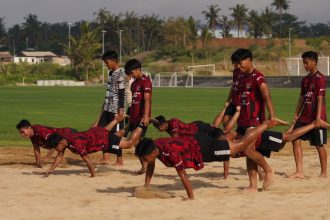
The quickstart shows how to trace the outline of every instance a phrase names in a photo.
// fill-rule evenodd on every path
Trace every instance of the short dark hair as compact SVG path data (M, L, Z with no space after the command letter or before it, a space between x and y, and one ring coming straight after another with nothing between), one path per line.
M26 119L22 119L16 126L17 131L18 130L22 128L26 128L31 127L31 123L27 120Z
M54 133L53 133L49 135L46 137L46 141L45 146L49 148L55 148L63 138L63 137L56 132Z
M236 54L235 53L237 50L231 55L231 62L234 63L239 63L240 61Z
M156 145L155 145L153 140L149 138L143 138L136 147L135 150L135 155L138 157L143 157L150 154L155 148L156 150Z
M102 59L103 61L108 60L112 60L110 59L118 61L118 56L117 52L116 52L112 50L108 50L110 51L106 51L102 56Z
M218 139L220 137L224 134L223 130L219 128L215 128L211 129L208 133L208 136L210 136Z
M239 62L248 58L250 58L252 62L253 58L253 56L251 51L249 49L241 48L239 49L238 49L233 53L231 57L232 61L235 60L233 61Z
M303 53L301 57L304 59L305 58L313 60L317 63L318 61L318 53L314 51L307 51Z
M132 60L127 61L124 67L125 71L125 72L127 75L131 75L132 70L137 69L139 68L140 70L142 65L141 62L139 60L135 59L130 59Z
M160 116L155 117L155 120L158 122L155 123L154 121L153 125L157 127L158 127L164 123L166 122L166 118L162 115L158 115Z

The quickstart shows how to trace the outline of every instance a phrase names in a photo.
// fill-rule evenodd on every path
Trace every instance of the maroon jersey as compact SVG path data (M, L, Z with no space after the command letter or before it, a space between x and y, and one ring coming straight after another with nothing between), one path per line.
M105 128L101 127L95 127L83 132L71 133L65 136L64 137L68 140L69 144L68 149L75 154L79 154L82 157L90 153L91 153L104 150L109 148L109 133Z
M167 130L167 133L169 133L169 135L173 137L182 136L192 136L198 133L198 127L196 123L191 123L187 124L176 118L173 118L168 121L167 121L169 126Z
M238 87L239 91L239 96L241 108L239 117L237 123L239 127L245 127L256 126L260 124L261 122L265 120L265 105L260 89L261 84L266 82L264 76L261 72L255 70L249 74L240 74L238 79L239 83Z
M41 146L42 147L46 148L45 145L46 140L49 135L56 132L60 134L61 136L65 136L67 133L71 133L75 131L74 129L70 128L57 128L49 127L41 125L33 125L31 126L34 132L34 136L30 138L31 141L33 145Z
M165 166L170 167L174 167L178 171L182 170L186 168L193 168L196 170L203 169L204 165L202 158L202 156L199 145L196 139L192 137L178 137L176 138L173 137L169 138L159 138L154 141L155 144L159 150L160 154L158 158Z
M317 111L317 97L322 95L323 99L323 100L321 112L321 119L326 121L327 120L326 113L326 105L325 101L326 87L326 79L323 74L322 74L318 71L317 73L313 74L310 73L302 79L301 87L301 91L300 95L303 96L304 104L303 102L303 107L300 115L297 121L308 124L312 122L312 121L316 119Z
M143 115L145 111L144 106L145 103L144 96L145 93L152 93L152 84L149 78L144 75L139 79L137 79L132 83L131 87L132 95L132 103L130 109L130 114L129 123L136 123L141 121L143 117ZM151 108L149 112L149 117L151 117Z
M244 74L243 72L242 74L239 68L235 68L237 69L234 69L233 74L232 84L231 91L231 103L232 103L236 106L240 105L239 92L239 87L238 89L240 75Z

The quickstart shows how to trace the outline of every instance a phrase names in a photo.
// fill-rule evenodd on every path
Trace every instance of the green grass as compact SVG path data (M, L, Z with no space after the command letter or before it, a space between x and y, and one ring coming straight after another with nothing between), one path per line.
M81 130L86 130L98 116L104 96L105 88L101 87L12 87L6 86L0 88L0 146L29 146L30 142L21 138L16 130L15 125L20 119L25 118L36 124L42 124L57 127L69 126ZM223 105L229 90L228 88L210 88L206 89L194 88L154 88L152 99L152 115L155 116L162 113L166 118L177 117L187 122L195 120L202 120L210 123ZM272 97L278 117L287 120L291 120L299 94L299 89L271 89ZM147 135L153 137L162 136L150 125ZM330 109L328 101L327 109ZM326 97L330 96L329 91ZM278 131L284 128L277 128Z

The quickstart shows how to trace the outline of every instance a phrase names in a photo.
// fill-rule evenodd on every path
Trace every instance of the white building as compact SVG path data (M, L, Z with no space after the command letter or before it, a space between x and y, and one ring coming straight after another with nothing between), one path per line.
M36 64L45 62L49 62L52 63L54 58L58 56L52 52L48 51L22 51L22 56L18 57L14 57L14 63L18 63L25 62L31 64Z

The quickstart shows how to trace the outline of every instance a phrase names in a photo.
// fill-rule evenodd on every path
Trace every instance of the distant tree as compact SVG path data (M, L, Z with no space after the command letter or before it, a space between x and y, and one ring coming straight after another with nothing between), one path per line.
M191 16L190 16L187 21L188 37L189 40L192 46L192 51L191 55L192 59L192 63L196 62L195 61L195 55L197 47L198 35L198 30L197 26L198 22Z
M146 15L141 17L140 19L141 29L142 41L144 50L146 50L147 51L152 49L154 44L156 45L157 43L156 38L157 40L160 36L160 33L162 28L163 20L159 19L159 16L155 14L150 15L152 16Z
M263 10L262 11L260 17L261 18L262 26L262 31L268 38L272 37L272 32L273 28L272 28L274 24L275 16L274 12L268 7L267 7Z
M247 12L248 10L244 4L238 4L234 7L228 8L233 11L232 12L231 16L234 18L233 22L237 29L238 37L239 39L240 37L240 32L242 31L243 27L243 25L247 23Z
M111 15L109 11L104 7L105 8L100 8L98 11L93 13L94 16L96 16L96 19L95 20L102 30L104 30L105 27L109 18Z
M282 18L283 12L287 11L288 10L290 6L289 5L290 1L286 0L273 0L272 4L271 5L275 7L275 12L276 10L279 14L280 26L280 30L282 33L283 29Z
M250 10L248 14L248 19L247 17L248 25L249 29L248 29L251 36L256 39L262 37L263 34L262 29L262 21L260 16L259 15L258 11L254 10Z
M5 43L6 33L5 25L4 21L4 17L0 17L0 45L3 45Z
M276 37L286 37L288 36L289 28L292 28L293 32L292 30L291 34L294 35L298 34L300 29L305 23L305 21L298 21L298 18L294 15L286 13L285 12L282 16L282 24L281 24L274 22L273 31L273 35ZM275 20L279 20L279 15L275 15ZM281 26L283 29L283 31L281 31Z
M79 36L70 36L71 45L70 49L66 44L65 47L66 51L72 63L73 68L75 75L77 79L82 79L89 80L89 73L94 67L97 62L96 57L97 59L98 52L102 45L100 43L100 29L91 29L89 22L83 22L80 28L81 32ZM80 74L84 71L85 77Z
M27 17L24 17L25 21L22 25L22 28L24 32L26 38L27 44L26 46L32 48L36 48L39 42L40 38L41 30L41 26L42 24L38 19L37 15L32 14L28 14Z
M219 22L219 14L220 10L221 10L217 4L213 5L212 3L211 5L207 6L208 10L202 12L202 14L204 14L206 21L207 19L208 28L214 32L215 29Z
M231 21L229 21L228 17L223 15L222 16L221 20L220 18L219 21L219 25L222 30L222 37L225 38L230 37Z

